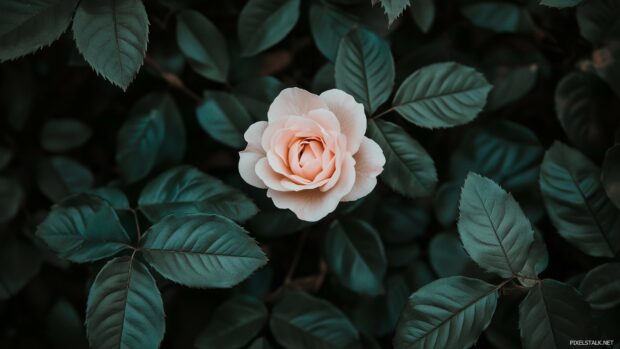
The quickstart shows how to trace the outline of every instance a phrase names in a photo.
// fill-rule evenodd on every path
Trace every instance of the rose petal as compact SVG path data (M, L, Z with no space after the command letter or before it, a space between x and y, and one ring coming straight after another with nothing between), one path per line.
M272 103L268 111L268 119L270 123L276 121L281 118L293 115L301 116L314 109L328 109L324 101L318 96L300 88L288 88L283 90L282 90Z
M323 129L339 133L341 132L340 123L336 116L330 110L324 109L316 109L308 112L307 118L313 120L320 125Z
M253 186L264 189L268 187L265 184L257 175L255 169L256 164L260 159L264 158L264 154L260 154L252 151L242 151L239 153L240 157L238 167L240 175L245 182Z
M367 126L367 121L363 105L356 102L354 98L348 94L338 89L334 89L323 92L319 97L328 105L328 109L334 114L339 121L341 131L347 138L347 150L353 154L357 152L364 136Z
M364 137L358 152L354 156L356 163L355 167L356 175L356 181L351 191L343 197L342 201L354 201L369 194L374 188L377 182L377 176L382 173L386 160L382 150L376 142L366 137Z
M249 126L249 127L244 134L244 138L248 144L245 151L253 151L257 153L265 153L265 151L261 145L261 140L264 132L268 125L267 121L259 121Z
M283 191L287 191L287 189L280 184L281 180L283 176L275 172L274 171L266 158L262 158L257 161L255 168L255 173L266 186L273 189Z

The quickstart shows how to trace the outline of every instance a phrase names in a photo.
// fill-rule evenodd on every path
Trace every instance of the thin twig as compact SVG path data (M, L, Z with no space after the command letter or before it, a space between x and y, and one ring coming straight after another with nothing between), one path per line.
M162 68L160 64L156 62L153 58L148 55L145 55L145 62L151 67L158 72L161 78L167 82L171 86L178 89L193 99L198 103L202 103L202 98L196 93L186 87L184 83L179 76L173 73L167 71Z
M380 118L382 116L394 111L396 109L393 107L390 108L381 113L371 117L371 120L374 120Z

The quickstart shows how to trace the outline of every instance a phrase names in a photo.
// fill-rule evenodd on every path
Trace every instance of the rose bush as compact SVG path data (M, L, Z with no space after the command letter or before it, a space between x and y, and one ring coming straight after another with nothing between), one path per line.
M363 106L347 93L334 89L316 95L299 88L289 88L282 91L269 107L268 121L259 121L250 126L243 136L248 143L245 150L240 152L239 171L243 179L249 184L259 188L267 188L267 194L278 208L293 210L298 218L307 221L318 221L336 209L339 202L356 200L369 194L377 183L376 177L382 172L385 158L381 149L374 141L364 136L367 124Z

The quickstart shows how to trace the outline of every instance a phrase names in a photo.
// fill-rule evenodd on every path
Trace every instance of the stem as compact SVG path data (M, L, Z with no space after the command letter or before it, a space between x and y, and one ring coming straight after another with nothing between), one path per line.
M396 108L392 107L386 110L381 113L371 117L371 120L374 120L380 118L380 117L385 115L389 113L394 111L395 109Z
M144 59L147 65L148 65L158 72L161 78L164 80L171 86L178 89L193 99L198 103L202 102L202 97L186 87L184 83L179 76L173 73L169 72L165 70L151 57L149 55L145 55Z
M128 209L132 212L134 219L134 221L136 228L137 235L138 241L141 239L141 230L140 228L138 216L136 210L132 208L130 208Z

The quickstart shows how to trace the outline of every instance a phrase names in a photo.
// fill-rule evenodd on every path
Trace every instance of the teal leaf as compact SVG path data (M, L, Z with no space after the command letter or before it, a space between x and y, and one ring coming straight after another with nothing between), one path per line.
M0 245L0 300L5 300L18 293L21 289L27 285L30 280L38 274L42 263L42 253L30 243L14 238L3 239Z
M617 296L620 294L620 263L615 262L600 265L594 268L587 273L579 285L579 291L583 294L584 298L594 310L608 310L613 308L620 304L620 297Z
M620 209L620 145L617 144L608 150L605 155L605 159L602 166L601 180L608 196L615 205Z
M81 194L69 197L53 207L51 211L44 221L39 226L36 234L55 252L61 257L80 263L94 261L111 256L125 249L130 248L131 240L127 233L122 226L113 208L104 200L92 195Z
M478 27L502 33L507 32L512 33L531 29L530 27L532 22L531 18L526 10L512 3L491 1L487 1L468 5L462 8L462 14Z
M319 94L325 91L335 88L335 69L333 64L329 63L325 63L315 74L312 82L312 86L311 90L316 93Z
M144 257L151 266L166 278L183 285L204 288L208 287L219 288L227 288L238 284L267 262L265 254L244 229L229 219L215 215L205 215L200 214L185 216L167 216L148 230L142 238L141 247Z
M247 222L251 231L261 238L276 238L281 237L295 233L307 227L311 226L310 222L299 220L293 212L289 210L276 209L266 210L262 209Z
M203 332L201 332L195 342L195 347L200 349L221 348L240 348L246 345L257 335L267 322L268 317L268 313L267 309L261 300L249 297L233 297L219 306L214 312L209 323Z
M73 31L76 44L78 49L92 68L106 79L125 90L137 74L143 62L148 40L149 24L147 13L141 0L91 0L80 2L73 21Z
M167 215L176 214L176 215L202 213L217 214L238 221L244 221L255 215L258 209L253 202L239 191L226 185L218 179L203 173L195 168L188 166L179 166L166 171L147 184L143 189L138 200L139 208L151 222L157 222Z
M241 102L252 117L254 121L267 121L267 112L272 102L285 87L285 85L277 79L273 77L268 76L266 77L260 77L245 81L237 85L233 88L234 94L240 102Z
M207 18L197 11L189 10L185 10L177 14L176 36L179 48L190 64L195 71L206 78L220 82L226 82L230 62L226 40L214 24Z
M64 349L68 348L75 349L88 349L88 343L84 328L83 321L74 306L65 299L61 299L56 302L47 315L46 320L46 334L49 337L54 349Z
M535 229L534 232L534 240L530 248L526 262L522 269L518 274L526 277L518 279L524 285L529 287L534 286L535 281L539 274L543 272L547 268L549 260L548 251L541 232Z
M406 196L415 198L418 197L430 196L433 192L437 182L437 174L433 160L423 147L415 140L409 136L407 132L399 126L393 123L379 120L368 122L368 133L369 137L377 142L382 149L386 158L386 164L384 167L384 171L381 175L381 179L394 190Z
M472 68L452 62L447 63L439 63L427 66L411 74L400 86L394 98L393 107L397 112L407 120L421 127L430 128L440 128L451 127L465 124L473 120L481 112L485 105L487 96L492 87L481 73Z
M310 25L313 39L315 44L321 53L331 62L335 62L337 54L342 38L354 28L359 25L355 19L342 12L341 12L330 6L318 3L313 3L310 9Z
M242 50L244 56L252 56L269 48L282 40L293 28L299 19L300 9L300 0L250 0L243 8L240 14L237 28Z
M587 1L577 8L576 14L581 35L593 44L597 45L607 41L620 38L620 3L615 0L600 0L598 1Z
M56 156L50 158L41 160L38 165L37 170L37 183L41 191L53 202L58 202L69 195L84 192L90 189L95 181L92 172L81 164L73 159L61 156Z
M387 261L382 241L376 230L369 224L360 220L336 220L330 227L325 238L324 247L325 258L330 269L344 286L358 293L369 295L376 295L384 291L382 286L387 267Z
M56 41L67 28L72 18L74 10L78 0L44 0L34 1L12 0L3 0L0 4L0 62L14 59L33 52Z
M46 150L52 152L62 152L76 148L82 145L90 139L92 132L88 126L78 120L72 119L51 119L45 123L41 132L41 146Z
M482 332L487 328L490 323L496 308L498 297L497 287L477 279L456 276L437 280L428 284L411 295L398 323L394 340L394 348L399 349L425 349L438 348L446 349L469 348L475 343Z
M248 349L273 349L273 347L265 337L259 337L251 343Z
M588 320L590 316L589 305L583 300L581 296L573 287L551 279L546 279L531 288L527 296L521 303L519 307L519 325L521 332L521 340L525 349L551 348L568 348L571 340L591 339L588 332Z
M374 113L380 105L388 99L392 91L395 73L394 62L389 46L377 34L365 29L358 28L353 30L343 38L339 46L335 64L335 77L336 87L352 95L356 101L361 102L370 114Z
M389 26L403 13L406 8L410 6L410 0L379 0L380 3L383 9L388 18ZM418 0L414 0L414 4Z
M252 123L252 118L248 112L237 98L233 95L225 92L217 91L207 91L205 94L205 100L196 108L196 115L200 125L206 133L219 142L236 149L240 149L244 147L246 143L243 137L244 133Z
M541 0L540 3L541 5L550 6L548 7L562 8L573 7L578 5L584 0Z
M111 260L101 269L91 287L88 297L86 316L86 323L87 333L91 347L101 349L127 349L132 348L157 349L164 335L165 327L164 311L161 296L154 279L147 267L132 255Z
M165 126L162 113L157 110L151 110L150 112L133 116L125 122L119 131L117 138L117 142L116 161L125 180L129 183L135 182L147 176L156 164L158 152L164 138Z
M436 13L435 0L414 0L412 4L411 13L413 18L415 22L422 32L427 33L430 29L434 21Z
M116 188L110 187L99 187L88 192L88 194L94 195L104 200L111 206L116 209L130 209L129 201L126 195L120 190Z
M17 214L25 197L25 194L20 183L16 180L11 178L0 177L0 224L6 223L13 219Z
M600 171L595 164L578 151L559 142L555 142L546 154L541 168L540 185L547 210L552 222L560 235L585 253L594 256L612 257L620 252L620 212L607 197L600 179Z
M429 245L428 252L431 266L435 272L439 277L462 276L467 276L472 277L479 273L476 265L467 254L457 234L445 232L437 234L433 237Z
M277 303L273 309L270 321L270 328L277 342L285 348L302 348L335 349L359 347L359 333L340 310L325 300L313 297L306 293L294 291L285 292L284 297Z
M486 106L487 110L494 111L506 106L513 102L517 101L529 93L535 85L538 79L540 68L538 64L534 63L525 65L525 63L515 67L506 65L497 65L497 63L489 63L493 65L489 70L489 78L493 88L488 97L488 101Z

